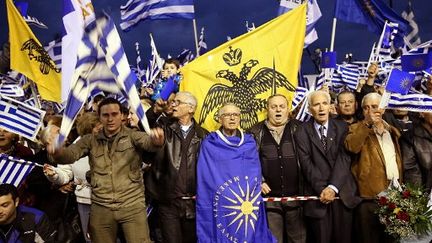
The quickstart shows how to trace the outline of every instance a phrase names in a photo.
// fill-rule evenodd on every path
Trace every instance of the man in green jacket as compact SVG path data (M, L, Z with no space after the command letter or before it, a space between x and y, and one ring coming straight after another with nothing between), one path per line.
M107 98L100 103L98 109L99 118L104 128L96 134L89 134L84 136L77 142L65 148L48 148L58 164L70 164L85 156L89 156L92 192L92 201L90 217L90 231L92 242L99 243L115 243L118 226L122 227L127 243L143 243L150 242L145 206L143 177L141 171L142 155L144 151L156 152L164 143L164 131L158 128L153 129L150 136L143 132L132 130L122 125L121 103L112 98Z

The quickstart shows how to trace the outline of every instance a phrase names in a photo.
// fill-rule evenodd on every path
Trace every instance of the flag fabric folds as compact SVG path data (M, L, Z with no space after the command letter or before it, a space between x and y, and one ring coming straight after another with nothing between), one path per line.
M400 94L396 93L392 93L391 96L386 108L389 109L394 109L407 110L413 112L432 112L432 97L428 95L424 94L412 94L412 93L405 95Z
M219 130L209 134L202 142L197 165L197 193L196 210L197 234L198 242L207 243L240 242L264 242L269 243L277 241L272 236L268 227L266 219L265 206L261 196L261 166L254 138L249 134L242 134L241 138L236 136L225 138Z
M425 70L431 67L432 65L432 52L428 53L420 54L413 54L403 55L401 58L402 70L406 72L419 71Z
M92 90L97 89L111 93L120 94L127 98L128 103L138 116L147 132L149 132L149 128L143 107L141 104L135 85L137 78L131 70L127 59L118 33L113 21L108 15L104 14L86 28L82 41L79 46L78 53L77 67L72 77L72 86L64 112L58 143L60 144L63 142L72 127L73 122L76 116L89 96Z
M12 184L16 187L19 187L20 184L32 170L36 164L33 162L23 160L7 156L7 154L0 154L0 184Z
M62 102L66 100L70 91L71 85L71 78L76 66L78 46L81 41L84 31L85 26L86 26L96 18L93 10L93 6L91 0L82 0L78 1L74 0L63 0L63 35L60 56L61 54L62 70L62 90L61 92Z
M415 17L414 13L412 9L412 5L411 0L408 0L407 6L405 10L401 14L404 19L407 20L412 29L410 33L406 36L407 41L412 45L415 47L421 43L421 40L419 34L419 29L417 24L415 21Z
M272 86L276 86L277 92L290 97L294 94L297 82L304 42L304 35L306 27L306 5L304 4L299 7L264 24L253 31L242 35L211 50L181 68L183 79L180 85L180 90L190 92L197 98L198 102L195 118L203 127L210 131L215 130L218 126L215 114L223 103L235 103L241 110L241 127L246 130L265 118L266 99L271 95ZM273 62L275 66L275 72L273 72ZM287 30L287 26L292 27Z
M122 30L127 31L137 24L141 21L148 19L153 20L176 19L194 19L194 5L193 0L129 0L125 5L120 6L121 20L120 26Z
M200 37L199 35L198 49L198 53L199 55L203 55L207 50L208 49L207 45L205 41L204 34L204 26L201 30Z
M45 111L40 110L26 104L10 98L0 95L0 127L24 137L34 141L42 124Z
M317 22L321 17L322 16L317 0L308 0L307 13L305 41L304 47L306 48L307 47L319 38L317 32L314 27ZM278 10L278 15L280 15L289 11L299 6L300 6L300 1L285 0L281 0L280 3L279 12Z
M9 26L10 60L11 69L20 72L36 83L39 93L43 99L58 102L62 101L60 93L61 87L60 78L60 71L36 37L34 35L12 2L12 0L6 0Z
M397 14L390 8L381 0L337 0L335 7L335 17L341 20L366 25L369 31L379 34L383 28L386 20L398 24L402 34L406 35L411 30L407 21Z
M386 90L389 92L403 94L407 94L411 87L413 83L415 76L416 75L412 74L396 69L393 69L391 72L386 85Z

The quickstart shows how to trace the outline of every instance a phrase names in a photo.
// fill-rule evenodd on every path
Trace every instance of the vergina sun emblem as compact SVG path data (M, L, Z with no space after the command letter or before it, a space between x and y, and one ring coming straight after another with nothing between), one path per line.
M240 177L234 177L226 181L218 187L213 203L213 215L216 220L217 229L231 242L247 242L248 235L253 233L255 230L255 225L258 219L260 199L260 189L258 179L257 177L251 178L245 176L244 178Z

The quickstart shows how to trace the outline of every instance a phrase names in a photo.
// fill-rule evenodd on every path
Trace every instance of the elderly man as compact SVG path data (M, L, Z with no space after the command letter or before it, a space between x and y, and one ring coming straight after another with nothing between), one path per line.
M158 206L158 213L162 234L163 242L171 243L174 242L196 242L195 201L190 199L196 195L196 175L197 157L199 153L201 142L208 132L197 124L193 118L197 104L196 98L190 92L178 92L170 102L170 107L165 107L172 110L171 118L165 117L159 119L157 123L159 126L163 127L165 136L165 144L162 150L158 152L152 164L150 174L146 180L147 185L151 187L154 192L152 195L157 202ZM159 114L153 114L153 120L149 120L150 125L156 125L156 119ZM156 111L161 111L160 107L153 110Z
M304 177L304 189L305 195L310 195L319 196L320 201L306 201L304 207L304 212L308 229L308 234L311 238L312 242L338 242L342 243L351 242L352 209L359 203L360 199L356 194L357 188L353 177L350 171L350 158L343 145L348 127L345 122L329 118L330 96L327 92L321 91L314 91L308 96L309 109L313 117L310 121L302 125L297 131L295 135L295 140L297 144L298 154ZM339 196L340 200L335 200L335 196Z
M356 112L357 106L356 98L354 93L350 91L343 91L337 95L337 110L338 114L337 119L343 120L344 121L349 125L354 123L357 122Z
M267 105L267 120L259 123L249 130L254 136L257 141L263 176L262 191L264 195L271 197L279 197L303 195L302 184L302 174L297 154L297 150L293 135L300 123L295 120L289 120L289 110L288 101L286 97L280 94L276 94L268 98ZM306 242L306 233L301 206L300 202L266 202L267 216L270 230L276 238L278 242Z
M89 157L92 193L92 202L90 216L90 229L92 241L98 243L115 243L117 230L120 225L128 243L134 242L139 243L150 242L148 228L144 195L144 187L141 166L143 160L142 155L144 151L157 151L164 142L163 130L159 129L152 129L152 135L130 129L122 125L121 105L116 99L108 98L99 103L98 114L103 127L97 134L89 134L84 136L74 144L64 148L57 148L49 147L49 151L53 154L56 162L62 164L70 164L85 156Z
M381 97L378 93L370 93L364 97L361 104L365 118L364 121L351 125L345 143L345 147L351 152L357 155L356 159L352 164L352 171L358 184L360 196L363 200L356 210L355 214L357 234L359 242L386 242L387 238L376 214L377 205L375 201L377 194L388 188L390 181L395 180L400 180L403 178L402 171L402 165L398 140L400 133L397 129L387 124L382 118L384 110L379 108Z
M273 242L274 240L267 226L265 218L265 210L261 195L261 167L255 141L251 134L245 134L239 129L241 113L239 108L233 104L226 104L217 112L221 128L215 132L209 134L203 141L199 157L197 173L198 179L197 208L197 228L198 242Z

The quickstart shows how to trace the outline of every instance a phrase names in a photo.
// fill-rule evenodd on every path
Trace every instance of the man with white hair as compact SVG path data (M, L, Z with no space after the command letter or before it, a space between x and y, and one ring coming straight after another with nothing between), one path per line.
M350 170L351 159L343 145L348 128L346 122L339 120L329 118L330 98L328 92L319 90L311 93L308 99L309 105L309 109L313 117L309 122L302 124L295 134L295 139L297 146L299 159L304 178L304 192L306 196L318 196L320 200L310 200L305 202L304 207L304 211L308 232L311 242L327 242L344 243L351 242L352 214L352 209L360 202L360 198L356 194L357 188L354 179ZM341 200L334 200L338 196Z
M355 225L356 233L359 242L387 242L388 237L384 232L384 227L380 222L375 212L377 208L376 200L377 194L387 189L391 180L397 180L401 181L403 177L402 172L402 165L398 140L400 136L400 132L395 128L386 123L382 118L385 110L378 108L382 96L377 93L368 93L362 100L361 105L365 119L361 122L351 125L345 141L345 148L356 155L356 159L352 164L352 171L357 182L360 196L363 200L355 210Z
M196 242L195 207L195 201L191 200L196 194L196 171L197 161L201 143L208 132L199 125L193 118L197 104L196 98L190 92L178 92L169 104L172 111L172 118L159 119L158 123L164 130L165 138L165 142L162 150L156 155L151 167L150 175L146 179L146 187L154 191L153 196L158 205L158 219L160 220L163 242L171 243L174 242ZM151 126L157 122L149 120Z

